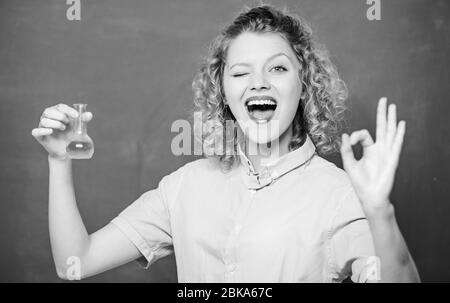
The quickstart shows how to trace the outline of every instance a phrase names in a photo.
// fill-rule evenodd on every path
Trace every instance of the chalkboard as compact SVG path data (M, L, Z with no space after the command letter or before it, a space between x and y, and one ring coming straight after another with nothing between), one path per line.
M78 204L88 231L93 232L105 225L143 192L155 187L160 178L196 157L172 155L170 148L171 140L176 134L171 132L171 122L187 117L192 106L191 82L210 41L219 33L220 29L234 18L245 4L252 5L252 1L188 0L127 1L111 0L81 1L80 20L68 20L66 15L68 7L65 0L34 1L18 0L1 0L0 5L0 132L3 144L0 150L0 225L0 282L58 282L51 254L48 230L48 165L45 152L30 134L45 107L60 103L86 102L94 117L87 130L95 143L95 155L90 161L74 161L74 179ZM450 143L449 124L450 2L442 0L381 0L381 20L367 20L367 1L355 0L270 1L275 6L286 7L304 17L310 22L320 41L325 44L349 89L347 130L366 128L374 134L376 105L379 97L386 96L398 106L399 118L407 121L407 132L392 198L399 224L420 272L423 281L450 281L450 236L448 220L450 216L449 169ZM145 272L134 262L85 280L91 282L177 282L175 258L171 256L159 261ZM339 154L328 158L342 168Z

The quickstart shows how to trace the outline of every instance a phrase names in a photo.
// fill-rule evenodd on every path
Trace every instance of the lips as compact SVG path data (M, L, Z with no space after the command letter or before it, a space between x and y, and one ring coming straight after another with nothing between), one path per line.
M253 96L249 98L245 101L245 105L250 118L258 123L265 123L269 121L273 116L275 112L277 105L277 101L273 97L265 95L259 96Z

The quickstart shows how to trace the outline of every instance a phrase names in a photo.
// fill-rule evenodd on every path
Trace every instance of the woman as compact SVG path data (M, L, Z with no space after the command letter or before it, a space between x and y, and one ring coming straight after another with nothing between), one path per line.
M308 26L298 18L269 6L260 6L243 12L215 39L209 56L194 80L195 106L204 119L203 139L205 150L209 157L189 163L163 178L156 189L144 193L105 227L90 235L86 231L76 205L71 172L71 162L66 153L68 117L77 115L73 109L63 104L46 109L33 135L49 152L50 187L49 200L50 233L53 255L59 277L67 279L67 260L73 256L79 258L81 267L80 278L88 277L134 260L147 267L160 258L175 252L179 282L339 282L349 277L356 282L384 281L419 282L419 276L396 222L392 205L389 200L405 130L404 121L397 125L395 105L390 105L386 116L386 98L381 99L378 106L376 144L365 129L342 137L341 153L346 173L320 156L335 151L340 144L338 135L346 94L345 86L325 52L314 41ZM354 159L351 147L359 142L364 146L364 157L358 161ZM237 130L228 127L228 122L236 122ZM89 122L93 114L86 113L84 119Z

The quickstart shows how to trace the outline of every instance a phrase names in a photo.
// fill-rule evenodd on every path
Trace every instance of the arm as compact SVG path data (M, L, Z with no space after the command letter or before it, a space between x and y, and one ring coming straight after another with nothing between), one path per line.
M75 279L85 278L129 262L138 258L141 254L132 242L116 227L111 223L91 235L88 235L77 207L72 177L72 167L70 159L57 159L49 156L49 223L51 246L55 264L58 276L63 279L72 279L67 276L67 271L71 265L68 261L70 257L74 256L80 259L80 276Z
M58 276L64 279L77 279L98 273L122 264L137 258L140 254L135 246L112 224L101 229L92 235L88 235L78 210L76 202L72 177L72 164L67 155L66 147L70 140L71 127L70 118L75 118L79 115L76 110L62 103L45 109L40 119L38 127L32 130L32 136L48 151L49 175L49 226L51 245L56 269ZM68 276L68 269L72 267L74 260L80 261L75 272L76 277ZM82 118L88 123L92 118L92 113L86 112Z
M344 167L350 178L362 205L363 210L368 220L374 242L375 251L380 260L382 282L420 282L418 272L398 226L395 216L394 208L389 198L393 186L396 168L397 168L405 131L405 122L401 121L397 127L395 105L391 104L388 110L388 116L386 120L386 98L382 98L378 104L377 119L376 142L374 142L367 130L362 130L352 133L350 137L345 133L342 138L341 153ZM358 162L354 157L351 146L359 142L363 145L363 156Z

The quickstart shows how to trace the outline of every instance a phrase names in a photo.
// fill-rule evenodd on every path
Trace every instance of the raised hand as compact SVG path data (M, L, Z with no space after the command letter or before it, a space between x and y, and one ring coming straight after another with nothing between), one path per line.
M47 151L52 158L63 159L67 157L66 147L69 142L71 129L70 118L77 118L78 113L75 109L65 104L60 104L46 108L41 116L38 127L32 130L32 135ZM92 112L84 112L82 118L86 123L92 119Z
M363 209L367 215L376 211L381 210L390 205L389 196L393 187L395 175L402 147L405 130L405 121L400 121L397 126L396 109L395 104L389 104L387 118L386 113L387 98L381 98L378 104L377 115L376 138L376 142L374 142L369 132L365 129L353 132L350 136L344 133L342 137L341 154L344 168L348 174L355 190L362 204ZM359 142L361 142L363 149L363 155L360 160L356 160L351 147Z

